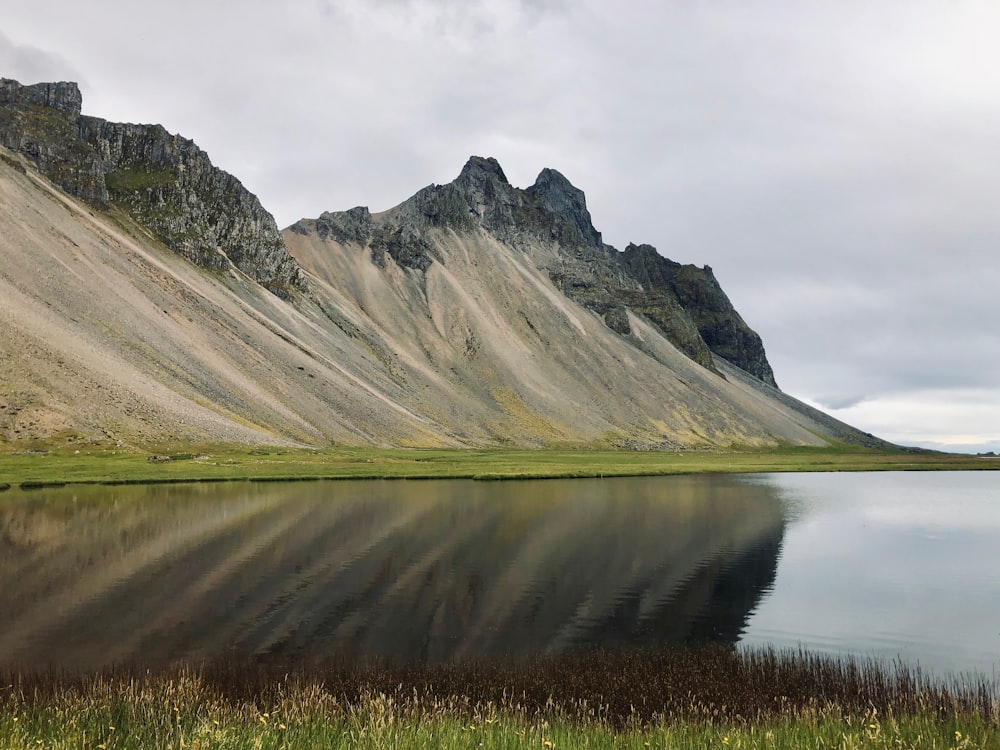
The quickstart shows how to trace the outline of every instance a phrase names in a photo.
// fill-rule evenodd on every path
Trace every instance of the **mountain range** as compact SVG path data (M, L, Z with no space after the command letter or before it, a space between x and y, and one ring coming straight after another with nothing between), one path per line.
M273 217L235 177L217 168L194 142L159 125L120 124L83 114L80 88L67 82L26 85L0 78L0 441L212 441L254 444L495 447L591 446L650 449L850 443L875 447L885 444L792 398L779 389L760 338L736 311L709 267L675 264L649 245L609 246L594 227L583 192L554 169L544 169L528 188L512 187L495 159L472 156L452 183L427 186L395 207L375 214L364 207L325 213L279 231Z

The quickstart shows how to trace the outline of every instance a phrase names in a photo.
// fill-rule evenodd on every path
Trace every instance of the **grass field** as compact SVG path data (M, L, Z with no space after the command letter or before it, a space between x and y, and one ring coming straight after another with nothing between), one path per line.
M903 667L835 660L800 653L740 652L723 646L642 653L569 655L517 665L471 664L373 666L315 665L299 670L263 665L229 664L151 674L139 671L85 676L0 671L0 748L400 748L737 748L892 748L987 749L1000 747L997 686L982 680L938 685Z
M245 446L160 446L141 451L100 446L29 450L0 445L0 486L76 483L138 483L207 480L289 480L359 478L463 478L494 479L660 475L690 473L725 472L972 470L1000 469L1000 459L973 456L910 451L887 452L845 448L783 448L760 450L657 452L585 450L457 450L357 448L299 449L251 449Z

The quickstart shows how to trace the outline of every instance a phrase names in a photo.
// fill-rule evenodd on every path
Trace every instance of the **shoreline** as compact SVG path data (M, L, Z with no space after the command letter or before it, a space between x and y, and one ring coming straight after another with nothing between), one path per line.
M709 473L747 474L785 472L932 471L1000 471L1000 459L970 455L906 451L878 451L844 448L780 448L676 452L543 449L388 449L384 448L264 449L242 446L196 446L197 450L155 450L104 448L0 451L0 491L44 489L72 485L125 485L228 482L271 482L408 479L412 480L453 479L488 481L630 477Z

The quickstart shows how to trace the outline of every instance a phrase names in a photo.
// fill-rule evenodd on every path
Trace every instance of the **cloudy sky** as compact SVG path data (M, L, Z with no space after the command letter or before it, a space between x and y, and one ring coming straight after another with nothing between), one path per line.
M453 180L470 154L497 157L513 184L527 187L543 167L555 167L586 192L594 223L611 245L648 242L676 261L710 265L747 322L761 334L782 389L866 430L904 444L1000 452L1000 74L1000 4L993 0L470 0L180 0L154 6L132 0L0 0L0 75L23 81L77 80L84 92L84 112L118 121L157 122L196 141L218 165L236 174L286 226L299 218L358 205L385 210L427 184Z

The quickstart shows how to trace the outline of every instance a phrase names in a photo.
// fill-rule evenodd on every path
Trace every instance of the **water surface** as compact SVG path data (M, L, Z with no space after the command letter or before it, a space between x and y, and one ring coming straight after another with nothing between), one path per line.
M774 587L751 616L742 640L748 644L805 645L814 650L869 656L918 664L932 671L979 671L1000 677L1000 472L909 472L821 474L781 474L745 478L747 484L764 485L779 492L789 521Z
M284 662L333 656L430 661L491 658L514 659L586 648L627 649L706 641L814 649L903 660L937 670L979 670L991 676L1000 663L1000 473L796 474L490 482L461 480L262 483L65 488L0 494L0 662L90 668L124 661L153 666L184 660L263 659Z
M0 661L90 667L125 661L153 664L224 657L296 658L337 655L431 661L470 658L517 658L584 647L619 648L705 640L735 641L751 609L771 583L783 531L783 508L772 488L731 479L663 479L507 481L382 481L181 485L115 488L68 488L7 495L0 500L0 554Z

